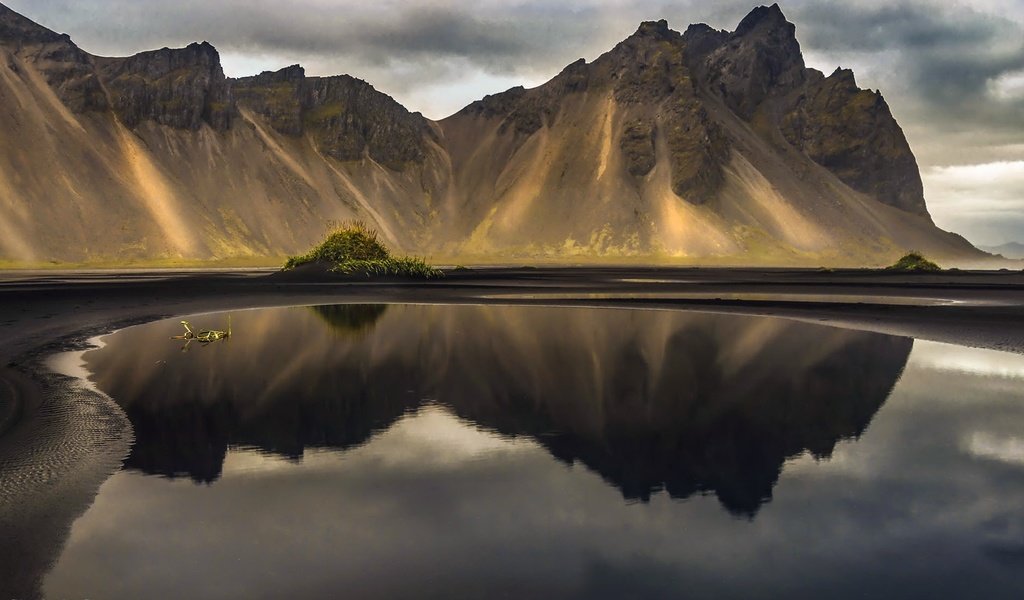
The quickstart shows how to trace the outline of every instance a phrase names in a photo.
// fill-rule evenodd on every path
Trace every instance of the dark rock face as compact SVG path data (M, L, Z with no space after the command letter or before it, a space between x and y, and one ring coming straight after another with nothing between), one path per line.
M723 179L722 167L728 159L729 143L717 125L710 119L699 98L695 78L685 59L685 47L681 34L669 29L666 20L642 23L636 33L594 63L595 69L604 71L614 90L614 97L623 105L653 105L658 107L658 129L663 132L670 159L673 192L691 203L702 204L711 199ZM623 148L632 173L634 160L627 151L624 138Z
M205 123L220 131L229 130L236 109L215 48L208 43L192 44L183 49L164 49L143 53L127 58L97 58L77 47L67 35L55 33L0 5L0 43L11 49L23 59L31 62L70 110L76 113L113 111L127 127L134 128L147 120L179 129L197 130Z
M303 133L302 89L305 81L305 71L300 65L294 65L275 72L265 72L253 77L232 80L232 87L236 101L241 107L249 108L266 118L275 130L285 135L298 136Z
M794 26L787 21L777 5L755 8L732 34L717 32L706 26L691 26L683 37L688 63L709 93L719 98L741 118L753 123L762 135L770 135L776 129L788 143L831 172L850 187L873 197L880 202L914 214L928 216L918 166L903 133L880 94L858 88L851 71L839 69L827 79L818 71L805 68Z
M254 77L238 79L231 82L240 107L249 109L267 118L276 131L286 135L297 136L308 132L316 141L319 149L327 155L342 161L361 160L365 155L393 170L401 170L410 163L422 163L425 158L427 140L435 137L429 123L420 113L411 113L389 96L378 91L364 81L348 76L324 77L306 77L303 69L296 65L277 72L267 72Z
M710 119L704 107L695 99L690 99L684 103L675 104L671 109L667 135L667 144L670 152L672 169L672 189L675 194L695 204L703 204L712 198L724 179L723 168L729 158L729 142L720 126Z
M347 76L308 79L304 87L306 109L303 116L304 127L309 130L325 153L341 161L361 159L364 153L377 162L395 170L400 170L408 163L421 163L425 158L426 137L432 134L426 119L417 113L411 113L390 97L376 90L364 81Z
M717 47L712 49L705 39L700 40L701 49L707 54L692 52L696 68L706 86L719 95L736 114L749 120L761 104L770 97L780 95L801 84L805 77L805 69L799 44L795 36L795 26L787 21L777 5L756 8L739 25L736 31Z
M134 128L144 121L151 121L179 129L198 130L204 122L220 132L230 128L235 109L228 84L221 67L218 53L209 43L201 44L192 44L183 49L164 49L142 53L126 59L97 59L98 70L111 96L114 110L128 127Z
M786 140L816 162L828 169L853 189L870 195L882 202L908 212L928 216L918 166L902 130L893 117L886 102L879 93L858 88L851 70L837 69L831 76L810 78L807 84L789 99L780 129Z
M48 66L43 71L49 85L55 90L58 96L73 112L80 113L95 111L103 111L109 109L109 102L100 79L97 75L92 57L75 46L69 40L65 43L50 44L43 47L37 56L38 64L42 63Z
M626 123L623 131L620 144L621 149L627 160L627 170L632 175L641 177L646 175L652 170L656 163L654 140L654 128L651 123L641 120L636 120Z

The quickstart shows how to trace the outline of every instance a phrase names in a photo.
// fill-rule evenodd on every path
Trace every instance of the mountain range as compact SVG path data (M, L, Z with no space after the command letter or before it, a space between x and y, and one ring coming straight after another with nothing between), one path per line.
M929 217L917 162L881 93L859 88L852 72L841 68L829 75L805 66L795 29L777 5L756 8L731 32L693 24L680 34L663 21L643 22L635 33L590 63L580 58L542 86L490 95L437 122L410 111L366 82L350 76L311 77L298 65L237 80L224 75L217 50L206 42L119 58L93 56L60 35L0 5L0 262L190 261L276 257L301 252L322 236L329 222L356 218L370 224L396 250L465 263L522 260L839 265L883 265L911 248L948 263L986 257L962 237L940 230Z
M978 246L983 250L990 253L1002 255L1004 257L1010 259L1024 259L1024 244L1017 242L1010 242L995 246Z

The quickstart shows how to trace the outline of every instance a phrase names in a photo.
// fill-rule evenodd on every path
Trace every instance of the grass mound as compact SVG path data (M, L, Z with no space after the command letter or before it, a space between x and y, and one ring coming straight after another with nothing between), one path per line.
M305 254L288 258L283 270L288 270L308 264L319 264L325 266L328 270L350 276L381 277L401 277L425 279L435 278L443 276L443 272L429 265L423 259L411 257L393 257L385 245L379 240L377 232L356 221L332 226L322 242Z
M937 272L942 270L937 264L927 259L921 254L917 252L910 252L901 258L894 264L885 269L891 271L912 272Z

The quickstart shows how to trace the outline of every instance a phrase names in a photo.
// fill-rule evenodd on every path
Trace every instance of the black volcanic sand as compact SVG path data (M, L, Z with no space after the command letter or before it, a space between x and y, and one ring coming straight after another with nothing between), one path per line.
M43 360L59 351L85 347L89 338L130 325L180 315L271 306L394 303L557 305L685 310L773 316L945 342L1024 353L1024 272L949 272L919 275L871 271L633 268L483 268L451 271L441 281L377 282L284 276L267 271L175 272L13 272L0 274L0 540L0 597L31 597L38 594L40 580L57 557L73 521L88 508L100 484L118 468L132 444L132 432L122 412L105 397L43 367Z

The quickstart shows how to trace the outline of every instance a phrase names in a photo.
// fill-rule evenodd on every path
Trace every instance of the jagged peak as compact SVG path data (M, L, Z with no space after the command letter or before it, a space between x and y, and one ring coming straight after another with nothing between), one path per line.
M660 36L670 31L667 20L663 19L656 21L642 21L636 33L639 35L649 35Z
M219 54L215 47L207 41L203 40L205 41L199 42L194 42L188 45L186 49L219 55Z
M727 41L731 34L725 30L717 30L704 23L699 23L688 26L682 36L683 43L685 44L691 59L705 55L722 44Z
M680 37L680 33L669 28L668 20L663 19L656 21L642 21L635 33L630 36L626 41L639 39L650 40L669 40Z
M277 73L290 79L293 78L305 78L305 69L299 64L293 64L278 70Z
M178 63L183 60L187 62L198 59L203 64L220 67L220 56L216 48L207 41L191 43L184 47L171 48L165 47L155 50L143 51L128 57L106 59L118 62L125 62L132 63L157 59L169 60Z
M586 66L587 62L585 58L580 58L567 65L562 71L562 73L569 72Z
M739 24L735 32L736 35L746 35L758 29L775 29L779 27L785 27L792 28L795 32L795 27L788 21L777 3L770 6L760 6L753 9Z
M829 76L829 79L834 79L850 85L852 87L857 87L855 76L854 72L850 69L845 69L840 66Z
M705 23L695 23L689 25L682 35L686 37L699 35L714 34L729 33L724 30L717 30Z

